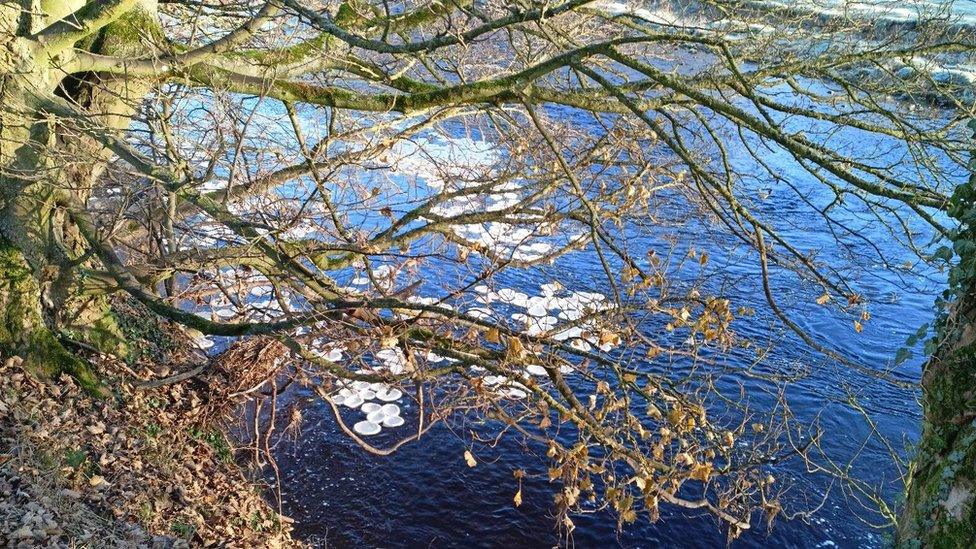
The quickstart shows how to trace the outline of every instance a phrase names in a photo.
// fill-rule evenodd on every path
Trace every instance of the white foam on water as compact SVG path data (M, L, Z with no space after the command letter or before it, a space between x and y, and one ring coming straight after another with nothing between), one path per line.
M482 174L496 164L499 158L499 154L495 146L487 142L464 137L429 136L397 141L391 148L388 160L392 172L421 177L430 188L441 190L459 182Z
M392 402L400 399L404 394L398 389L394 388L390 388L390 389L379 392L376 393L376 399L386 402Z
M367 421L378 424L382 422L388 415L381 409L369 413L367 416Z
M376 352L374 356L392 373L396 375L404 372L407 365L407 360L402 351L397 348L387 348Z
M362 405L361 410L364 413L369 414L376 411L380 410L381 406L379 403L369 402Z
M366 436L378 434L381 430L381 426L376 423L366 420L357 422L353 427L353 430L358 434Z

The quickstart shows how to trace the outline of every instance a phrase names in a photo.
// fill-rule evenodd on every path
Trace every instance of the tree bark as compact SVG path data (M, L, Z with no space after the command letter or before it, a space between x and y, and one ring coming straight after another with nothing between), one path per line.
M947 312L938 320L934 351L924 368L922 379L923 399L923 432L907 483L905 505L896 535L898 547L924 547L969 548L976 545L976 150L971 155L970 167L973 171L968 182L955 189L949 212L960 224L953 238L953 247L959 262L950 269ZM975 121L969 125L976 132Z
M1 355L22 356L28 371L52 378L64 372L75 377L84 388L99 395L102 391L97 377L86 362L80 359L66 349L48 326L42 314L40 292L35 275L20 252L7 243L0 243L0 345Z
M905 509L898 532L899 547L972 547L976 540L976 432L976 346L973 342L976 313L973 306L973 299L969 297L963 305L967 310L956 317L962 323L951 336L957 343L945 343L928 362L923 378L923 433L908 483Z
M85 283L86 276L95 266L87 254L88 246L64 205L88 203L95 185L109 163L112 154L99 143L71 127L85 121L56 119L32 107L33 93L59 94L79 106L101 125L115 129L126 129L150 85L141 80L90 73L65 76L57 58L52 59L38 48L32 48L24 38L79 7L83 2L48 2L42 5L52 14L46 17L37 1L22 0L20 5L4 4L0 9L0 204L0 328L0 354L25 356L34 371L52 375L65 370L91 386L95 378L60 343L67 338L113 354L126 355L128 346L104 295L90 292ZM150 52L159 28L154 3L142 3L75 47L101 54L139 57Z

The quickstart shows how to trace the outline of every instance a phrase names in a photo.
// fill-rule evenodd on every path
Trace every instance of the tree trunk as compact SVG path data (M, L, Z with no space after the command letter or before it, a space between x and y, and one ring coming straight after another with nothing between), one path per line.
M77 121L56 120L32 108L31 93L57 93L86 110L101 125L124 130L150 86L144 82L89 73L64 77L57 60L44 57L25 45L24 37L82 6L83 2L34 2L22 0L20 6L9 4L0 5L0 308L0 355L18 354L26 357L33 370L48 374L64 371L74 374L88 386L95 382L90 373L58 341L67 338L109 353L124 355L128 348L105 295L89 292L84 280L96 266L86 254L88 246L64 207L66 203L86 205L111 156L104 146L70 128ZM77 47L97 53L130 56L144 55L152 50L142 38L155 35L158 24L153 4L142 4ZM42 7L52 15L45 17Z
M976 506L973 499L976 494L976 346L973 342L975 322L972 299L968 299L966 314L957 318L967 320L952 334L958 343L944 343L927 364L923 378L923 434L907 487L906 505L899 530L899 546L914 547L972 547L976 540Z
M897 533L898 547L973 547L976 543L976 169L966 184L960 185L954 192L949 212L960 224L953 238L954 250L959 262L950 270L948 295L951 305L937 323L936 349L925 366L922 379L923 399L923 432L907 485L906 502ZM971 168L976 168L976 151L970 160ZM976 132L975 121L969 125Z
M74 376L84 388L93 393L101 393L98 380L87 364L66 349L47 325L42 312L40 292L35 275L20 252L7 243L0 243L0 345L1 355L22 356L28 371L50 377L65 373Z

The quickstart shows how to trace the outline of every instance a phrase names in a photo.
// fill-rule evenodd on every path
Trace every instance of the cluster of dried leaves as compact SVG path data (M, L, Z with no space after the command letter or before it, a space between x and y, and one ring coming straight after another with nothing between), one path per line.
M249 395L238 394L236 403L212 396L247 392L216 389L245 386L248 379L259 379L280 365L281 360L265 360L273 350L256 352L254 361L238 360L233 374L219 363L189 365L198 375L181 380L180 374L165 380L158 378L159 366L132 366L104 359L97 365L107 378L121 380L111 384L111 396L101 399L90 396L67 375L57 380L42 380L24 371L18 357L8 357L0 368L0 538L14 546L138 546L153 547L210 546L273 547L298 545L290 536L290 520L275 513L261 497L261 489L234 460L234 449L220 426ZM188 368L174 364L172 370Z

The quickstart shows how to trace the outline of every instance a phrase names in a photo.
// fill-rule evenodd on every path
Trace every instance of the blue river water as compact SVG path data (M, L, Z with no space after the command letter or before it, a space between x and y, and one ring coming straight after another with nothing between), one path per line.
M581 547L721 547L728 543L725 530L713 516L664 507L656 524L643 519L619 529L615 515L599 508L572 517L576 528L568 538L553 518L552 496L559 488L548 481L546 451L514 437L503 437L493 445L471 444L470 430L491 434L496 427L465 416L453 419L387 457L371 456L338 430L330 409L301 390L293 398L309 397L299 437L280 445L275 458L281 474L282 512L295 520L297 537L321 547L550 547L560 544ZM821 450L813 461L822 465L831 461L895 506L902 487L896 459L906 459L919 432L920 409L917 389L897 386L825 358L788 331L769 312L760 283L758 256L722 229L695 216L676 215L666 223L632 228L627 236L628 246L636 258L652 249L684 255L692 245L712 258L703 270L678 272L730 297L733 307L753 307L757 314L736 319L735 332L772 348L765 360L755 365L755 354L730 352L717 379L719 391L746 395L752 408L770 413L787 401L794 424L822 430ZM924 356L917 344L907 361L895 366L893 357L922 326L932 322L935 298L945 289L944 274L907 250L889 228L853 205L836 215L859 236L839 235L813 210L831 199L811 176L799 169L784 152L770 149L762 156L782 180L774 181L760 174L744 147L729 149L738 171L757 174L751 184L759 213L783 235L824 263L840 267L869 304L871 316L859 334L852 323L858 315L815 303L822 290L788 271L772 268L771 289L778 302L807 333L852 360L906 382L917 381ZM757 513L751 529L731 543L733 547L881 547L889 533L868 499L834 476L812 470L799 458L777 464L773 471L785 489L784 512L769 524ZM545 269L504 271L496 281L504 286L536 293L540 285L557 278L572 290L609 292L603 270L593 254L584 251L566 256ZM904 151L848 131L831 135L832 145L853 155L883 150L897 162ZM781 389L758 374L803 372ZM512 473L523 469L521 506L512 504L519 482ZM923 227L910 227L919 242L930 242ZM470 448L479 464L469 468L463 456ZM646 364L647 369L682 368L681 364ZM378 445L395 439L386 432L374 438ZM410 420L411 404L400 402L404 417Z
M492 432L492 425L481 425L473 418L457 418L387 457L371 456L340 432L327 406L314 403L305 408L301 436L280 446L276 457L281 476L284 514L295 519L297 536L320 547L550 547L560 543L584 547L719 547L727 543L724 528L708 515L665 508L656 524L642 520L618 530L616 519L610 512L598 510L573 517L576 527L571 538L564 538L552 516L552 496L558 488L548 481L545 451L506 436L493 446L470 445L469 429ZM918 392L893 385L825 359L781 326L765 308L756 255L718 228L690 217L670 225L637 229L627 242L632 250L669 249L675 242L680 255L692 243L712 257L703 275L709 287L722 288L735 306L754 307L758 314L735 321L738 334L771 345L772 351L763 363L751 368L755 355L731 353L726 359L725 372L717 378L720 389L733 393L744 391L754 409L769 411L781 405L776 386L752 374L803 371L801 378L787 385L783 393L796 423L823 429L821 463L829 458L847 469L851 476L876 489L892 505L902 488L894 458L860 413L848 404L853 398L902 459L919 433ZM910 383L918 378L922 360L920 350L898 367L892 367L894 357L910 335L932 320L934 298L945 286L941 272L923 264L902 273L888 267L917 261L880 223L851 210L845 219L865 238L836 239L822 220L791 190L773 182L757 181L765 196L761 208L785 237L793 239L824 262L845 267L855 286L870 303L871 319L858 334L853 327L853 315L814 303L821 290L780 269L772 271L773 294L804 330L846 356L875 369L892 368L892 375ZM782 498L786 511L769 526L757 515L752 528L731 544L736 547L883 547L887 530L876 526L881 520L864 497L854 494L838 478L809 470L803 461L793 458L775 466L775 475L788 489ZM604 273L591 253L568 255L546 270L505 272L498 281L511 288L534 290L557 275L570 289L607 291ZM814 181L773 152L765 158L814 204L823 199ZM512 472L518 468L528 473L522 482L522 506L514 507L512 499L519 485ZM468 468L463 455L471 447L479 464ZM402 401L403 415L409 420L412 405ZM852 146L869 146L852 138ZM736 160L748 167L748 156ZM376 442L389 441L383 433Z

